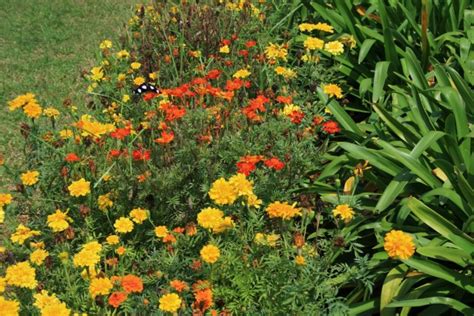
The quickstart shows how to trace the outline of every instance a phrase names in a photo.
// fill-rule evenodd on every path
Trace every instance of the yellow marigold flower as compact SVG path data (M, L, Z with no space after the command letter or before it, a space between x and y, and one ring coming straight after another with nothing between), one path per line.
M291 205L290 205L286 202L281 202L277 201L272 203L267 207L266 211L270 218L276 218L278 217L284 219L290 219L296 216L300 216L301 215L301 211L300 209L295 207L295 204Z
M72 130L68 129L64 129L60 131L59 134L62 139L66 139L70 138L74 136L74 132Z
M351 35L342 35L338 40L351 49L355 48L356 44L357 44L355 38Z
M98 198L98 204L99 208L101 211L105 211L109 208L113 206L113 202L110 198L110 193L106 193L108 194L100 195Z
M109 245L113 245L118 244L120 240L119 237L120 236L114 235L110 235L106 238L106 241Z
M251 72L247 69L244 68L237 71L233 74L233 78L237 78L242 79L246 78L251 75Z
M126 94L122 96L122 102L126 103L126 102L130 101L130 96L127 94Z
M112 43L111 41L106 39L101 42L99 46L101 50L112 48Z
M91 241L93 242L86 243L83 247L81 251L74 256L73 262L76 267L89 267L93 266L99 262L100 258L99 254L103 247L96 241Z
M25 288L32 289L36 288L37 284L36 277L36 272L34 268L29 264L26 260L25 262L20 262L14 265L10 266L6 269L6 276L5 276L7 284L13 286Z
M34 171L28 171L22 174L21 177L21 178L23 185L30 186L31 186L37 183L38 182L38 178L40 174L38 171Z
M30 242L30 247L34 249L44 249L45 245L46 244L42 241L38 242Z
M143 77L139 76L140 77L136 77L133 81L134 85L138 86L143 84L144 82L145 84L145 79Z
M308 36L304 42L304 47L307 49L311 50L322 49L324 46L324 41L318 38Z
M334 33L334 28L330 25L326 23L322 23L320 22L315 25L315 29L318 30L329 33Z
M116 57L120 59L128 58L130 55L128 51L124 50L120 50L120 51L116 53Z
M253 182L248 180L245 175L245 174L241 173L237 173L237 174L231 177L228 182L233 186L238 196L248 196L253 195Z
M104 73L102 69L102 67L93 67L91 70L91 79L94 81L99 81L103 79L104 77Z
M50 227L53 231L54 232L60 232L65 230L69 227L69 223L67 223L72 221L72 220L67 214L58 209L54 214L48 215L47 220L48 227Z
M333 41L326 43L324 47L324 50L332 54L333 55L339 55L343 53L344 51L344 47L342 43L338 41Z
M301 108L300 107L293 104L286 104L280 113L286 116L288 116L292 114L292 113L296 111L297 112L301 112Z
M41 106L37 103L33 102L28 102L23 108L23 110L26 116L33 119L37 118L42 114L42 110Z
M216 262L220 256L220 252L219 248L213 245L207 245L203 247L200 252L201 258L206 262L212 264Z
M82 130L81 135L85 137L88 136L99 137L104 134L109 133L115 130L117 128L112 124L103 124L97 121L89 115L82 115L80 120L75 125Z
M208 193L210 197L215 203L220 205L233 204L237 197L237 193L233 185L231 184L223 178L220 178L213 183Z
M315 24L309 23L303 23L298 26L300 31L303 32L308 31L306 32L310 32L314 30L316 26Z
M34 230L32 230L20 223L16 229L15 233L12 234L10 238L12 242L17 243L21 245L23 245L26 240L32 237L37 236L41 234L40 231Z
M103 277L101 278L96 278L92 279L90 283L89 290L90 295L94 298L98 295L108 295L113 287L113 284L108 277Z
M265 236L265 234L261 233L256 233L254 240L255 242L256 243L261 245L265 245L266 241Z
M39 266L40 265L41 265L48 256L49 254L46 250L42 249L37 249L30 254L30 262L31 262Z
M43 112L44 115L51 118L57 118L60 114L60 113L56 108L52 107L47 107L49 108L45 108Z
M252 194L247 196L247 205L250 207L259 208L261 206L262 202L262 200L258 198L255 194Z
M0 277L0 293L3 293L5 291L6 285L6 281L5 277Z
M0 207L0 224L3 224L4 223L5 215L5 210L4 212L3 207Z
M289 68L281 67L283 66L279 66L275 68L275 72L279 75L283 76L286 79L291 79L295 77L296 77L296 72L293 70Z
M220 210L216 208L215 208L207 207L209 208L202 209L198 215L197 216L197 220L199 225L204 228L208 229L212 229L217 226L218 226L224 216L224 213Z
M6 299L2 296L0 296L0 311L2 311L2 315L5 316L15 316L19 315L19 302L12 300L8 300Z
M225 46L220 47L219 52L223 54L227 54L230 53L230 49L228 45L223 45Z
M114 224L115 230L119 233L127 233L132 231L134 227L134 226L133 222L129 219L125 217L120 217L120 218L116 220Z
M159 300L159 306L160 310L167 312L174 313L178 312L177 311L180 307L182 303L181 299L178 295L174 293L169 293L171 294L166 294L162 296Z
M135 223L140 224L142 224L147 218L148 220L148 210L140 208L136 208L132 210L129 215Z
M301 58L302 61L306 63L318 63L320 60L320 56L316 55L304 54Z
M10 112L15 110L23 107L29 103L37 103L37 100L35 99L35 95L31 93L27 93L23 95L21 95L12 100L8 102Z
M69 192L71 196L75 197L84 196L90 193L90 182L85 180L86 179L82 178L79 180L75 181L70 185L68 187Z
M328 84L322 86L323 90L324 93L331 97L335 97L339 99L343 97L342 93L342 89L336 84Z
M278 240L280 239L280 235L276 234L269 234L267 235L266 236L266 241L268 245L272 247L276 247L277 245Z
M414 253L416 248L411 235L399 230L392 230L385 235L384 242L384 248L390 257L402 259L402 260L410 258Z
M343 219L346 223L353 219L354 213L353 209L347 204L341 204L343 205L339 205L334 209L332 211L334 217L339 217Z
M0 207L2 207L11 203L12 201L12 195L8 193L0 193Z
M115 252L116 253L120 256L123 256L121 255L125 254L126 250L126 248L122 246L121 246L117 248Z
M286 61L287 59L288 52L284 45L281 45L270 43L269 44L265 49L265 54L268 60L274 60L281 59Z
M236 225L230 216L225 216L227 217L222 218L220 222L214 227L213 228L213 232L216 233L221 233L228 229L232 228Z
M131 68L135 70L139 69L141 67L141 63L137 62L133 62L132 64L131 62Z
M299 255L298 254L295 258L295 263L298 265L305 265L305 258L303 256Z
M122 82L126 80L126 74L120 73L122 74L120 74L117 76L117 80L120 82Z
M166 226L157 226L154 231L156 236L160 238L163 238L168 235L168 230Z

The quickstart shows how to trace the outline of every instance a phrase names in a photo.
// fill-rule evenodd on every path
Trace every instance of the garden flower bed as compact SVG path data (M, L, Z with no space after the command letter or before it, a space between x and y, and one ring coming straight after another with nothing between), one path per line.
M417 20L428 8L421 6L372 4L368 11L340 0L329 6L321 1L288 3L257 1L184 1L180 4L164 2L138 6L118 43L106 39L99 44L97 64L85 74L87 99L84 105L44 106L49 102L30 91L7 102L10 110L25 114L20 129L24 161L1 160L0 164L12 184L0 194L0 217L4 237L0 253L0 309L4 314L77 315L147 314L206 315L346 315L412 313L454 310L467 315L472 312L474 285L472 280L474 216L472 145L473 93L462 49L457 64L445 64L442 56L467 42L466 33L472 34L467 21L455 40L417 44L393 42L391 36L417 33L425 41L427 29ZM410 24L396 34L393 28L401 14L408 15ZM470 8L465 4L455 6L458 27ZM414 51L420 50L431 59L417 60Z

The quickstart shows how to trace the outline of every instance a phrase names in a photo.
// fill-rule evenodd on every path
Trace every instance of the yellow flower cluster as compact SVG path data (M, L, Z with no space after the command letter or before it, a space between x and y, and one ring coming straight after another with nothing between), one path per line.
M48 215L47 220L48 227L50 227L53 231L54 232L60 232L66 230L69 226L69 222L72 222L72 219L65 213L58 209L57 209L54 214Z
M111 193L106 193L108 194L100 195L98 198L98 205L100 210L102 211L106 211L107 209L112 207L114 203L113 202L110 198Z
M21 175L21 178L23 185L27 186L31 186L37 183L38 182L38 178L40 174L38 171L31 170L26 172Z
M212 184L211 188L208 193L210 197L215 203L220 205L233 204L239 196L243 196L247 198L247 202L249 206L257 207L261 204L261 200L259 200L253 192L253 183L246 178L244 174L238 173L230 178L228 181L223 178L218 179Z
M11 241L18 244L23 245L26 240L32 237L37 236L41 234L40 231L34 230L32 230L22 224L19 224L16 229L16 230L10 237Z
M279 239L280 239L280 235L276 234L271 234L257 233L255 236L254 240L256 244L273 247L276 247Z
M34 94L30 93L25 93L27 94L21 95L10 101L8 103L10 111L13 111L20 108L23 108L24 114L33 119L38 118L42 113L42 107L38 103L36 99Z
M414 253L416 248L411 235L399 230L393 230L385 235L384 242L384 248L390 257L402 259L402 260L410 258Z
M309 23L303 23L299 25L299 30L302 32L310 32L316 30L317 30L329 33L334 33L334 28L330 25L326 23L324 23L318 22L317 24Z
M275 73L282 76L286 79L291 79L296 77L297 75L295 71L289 68L284 67L280 66L277 66L275 69Z
M36 288L37 284L36 277L36 272L34 268L26 261L9 266L7 269L5 278L8 285L24 288L32 289Z
M234 227L235 224L231 217L229 216L224 217L224 213L221 210L214 208L209 207L202 210L197 216L197 220L199 225L204 228L208 229L216 233L220 233L230 228Z
M102 247L96 240L91 242L87 243L83 246L82 250L75 255L73 259L74 266L79 267L92 267L97 264L100 260L100 254Z
M268 206L266 210L270 218L275 218L290 219L294 217L302 215L301 214L301 209L295 207L295 204L291 205L286 202L281 202L277 201L270 204Z
M33 305L39 309L42 315L47 316L45 315L58 316L68 316L71 314L71 310L68 309L65 303L61 302L54 293L50 295L45 289L40 292L33 295L35 301Z
M267 47L265 49L265 54L267 58L267 59L275 61L280 59L286 61L287 59L288 52L287 48L283 45L273 44L275 43L269 43Z
M85 137L89 136L98 138L105 134L115 131L115 126L112 124L104 124L97 121L89 115L82 115L80 120L75 125L82 130L81 136Z

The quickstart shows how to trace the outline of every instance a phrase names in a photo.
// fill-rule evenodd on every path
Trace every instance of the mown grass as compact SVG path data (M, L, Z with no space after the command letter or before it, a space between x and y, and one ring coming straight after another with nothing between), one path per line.
M14 151L16 140L19 135L17 128L19 116L8 111L6 102L19 94L30 92L35 93L43 106L61 104L65 98L71 98L78 106L82 102L85 88L81 78L81 71L91 66L97 52L99 42L106 38L117 40L121 30L132 13L131 9L139 0L3 0L0 9L0 121L0 151L9 156Z

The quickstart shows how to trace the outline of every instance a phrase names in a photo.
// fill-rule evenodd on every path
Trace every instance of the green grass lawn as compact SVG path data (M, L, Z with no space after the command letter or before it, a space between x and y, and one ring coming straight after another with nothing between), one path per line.
M138 0L2 0L0 7L0 123L0 150L8 157L15 145L15 139L19 134L15 127L19 115L9 113L6 102L16 96L28 92L35 93L42 106L61 104L65 98L70 98L79 106L83 99L85 87L80 75L82 69L88 69L93 63L101 40L109 38L116 42L124 25L133 13L132 9Z

